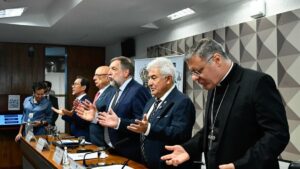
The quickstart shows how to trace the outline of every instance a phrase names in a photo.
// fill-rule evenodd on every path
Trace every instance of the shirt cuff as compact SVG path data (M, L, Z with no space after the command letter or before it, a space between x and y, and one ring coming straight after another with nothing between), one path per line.
M118 118L118 123L116 127L113 129L118 130L119 126L120 126L121 120L122 119Z
M90 122L96 124L98 123L97 116L98 118L98 112L96 111L94 119Z
M150 132L151 124L152 123L148 123L147 129L145 133L143 134L147 136L148 136Z

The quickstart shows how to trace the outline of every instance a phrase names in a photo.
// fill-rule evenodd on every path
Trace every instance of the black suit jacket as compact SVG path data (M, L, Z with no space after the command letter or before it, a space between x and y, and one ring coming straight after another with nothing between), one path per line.
M97 123L90 123L89 130L90 128L90 141L94 144L98 146L106 146L106 144L104 138L104 127ZM109 106L109 102L108 98L110 98L114 92L115 90L112 86L108 86L103 92L97 100L96 103L96 107L98 112L101 112L106 111L107 107Z
M54 95L49 95L49 101L51 102L52 106L53 107L57 109L58 109L58 101L57 97L53 96ZM58 114L56 112L52 112L52 116L50 124L53 126L55 126L55 123L58 117Z
M191 140L183 145L183 146L192 157L198 157L203 150L204 152L206 161L208 169L217 169L220 164L234 163L236 169L279 169L277 157L283 151L289 140L289 132L286 114L281 97L271 76L263 73L243 68L235 64L229 75L229 87L219 112L219 116L217 120L219 124L219 133L216 140L216 145L209 154L207 151L207 144L208 128L207 124L209 119L208 109L211 104L212 91L209 91L207 100L204 124L204 128L197 133Z
M148 167L154 169L166 168L166 164L162 161L160 159L161 156L170 153L163 147L166 145L182 144L191 138L193 126L195 121L195 110L194 106L192 102L188 97L183 94L175 87L166 98L160 105L154 115L150 120L151 126L150 130L149 135L145 137L144 144L144 150L146 158L146 162ZM148 101L143 112L147 113L155 101L153 97L152 99ZM186 168L190 169L191 168L186 166Z

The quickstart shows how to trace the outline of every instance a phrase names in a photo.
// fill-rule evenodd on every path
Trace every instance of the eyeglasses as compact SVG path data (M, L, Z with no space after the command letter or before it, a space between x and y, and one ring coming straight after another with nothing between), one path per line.
M71 85L73 86L77 86L81 85L81 83L77 83L75 82Z
M199 77L202 73L206 66L214 56L215 55L211 55L207 60L203 67L197 70L193 70L190 72L192 76L193 75Z
M97 77L106 76L109 74L94 74L94 76L99 76Z

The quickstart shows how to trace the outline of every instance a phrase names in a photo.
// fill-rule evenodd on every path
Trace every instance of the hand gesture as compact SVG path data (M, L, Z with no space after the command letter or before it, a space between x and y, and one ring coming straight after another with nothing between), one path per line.
M78 116L83 119L88 121L92 121L94 119L95 115L96 111L97 112L96 108L92 103L87 100L86 100L79 105L81 106L77 106L75 110L76 111Z
M133 132L138 133L145 133L147 131L148 125L148 121L147 116L145 113L142 120L137 120L136 118L135 123L133 123L128 126L127 125L127 129Z
M235 169L235 167L233 163L228 163L230 164L225 164L219 165L219 169Z
M19 141L22 136L21 132L20 134L19 132L15 138L15 142Z
M52 111L53 111L58 114L60 115L64 115L62 110L58 109L54 108L56 107L51 107Z
M161 160L166 161L166 164L169 165L177 166L190 159L190 157L189 155L182 146L178 145L173 145L175 146L165 146L166 149L170 151L174 151L170 154L168 154L161 157Z
M99 112L98 116L98 120L99 124L100 124L105 127L116 128L119 122L119 118L116 114L112 109L111 110L110 108L108 112Z
M57 109L53 107L51 107L52 111L57 112L55 113L59 113L58 114L63 116L64 115L72 116L73 114L73 112L66 109Z
M76 99L73 101L73 105L72 110L76 110L74 109L78 108L76 107L80 105L80 100Z

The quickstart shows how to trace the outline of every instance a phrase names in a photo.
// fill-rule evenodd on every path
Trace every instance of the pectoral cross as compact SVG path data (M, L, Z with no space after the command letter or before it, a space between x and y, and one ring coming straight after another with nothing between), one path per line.
M209 150L211 150L212 146L212 142L216 139L216 136L214 135L214 131L213 127L210 131L209 136L208 134L209 144L209 148L208 146Z

